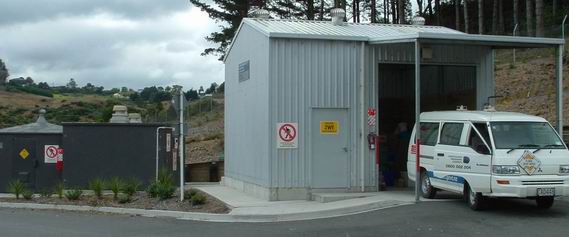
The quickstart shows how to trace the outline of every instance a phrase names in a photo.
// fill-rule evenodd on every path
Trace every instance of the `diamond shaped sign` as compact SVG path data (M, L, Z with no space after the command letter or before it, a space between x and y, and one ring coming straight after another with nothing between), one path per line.
M30 154L25 148L21 150L19 154L21 158L26 159Z
M520 158L517 163L528 175L532 175L535 171L539 169L541 165L541 161L535 157L535 155L531 152L527 150L525 150L523 154Z

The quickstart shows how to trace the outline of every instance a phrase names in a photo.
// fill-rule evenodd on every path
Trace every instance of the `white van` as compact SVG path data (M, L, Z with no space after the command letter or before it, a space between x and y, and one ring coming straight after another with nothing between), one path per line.
M569 152L559 135L547 121L540 117L508 112L464 111L445 111L443 112L425 112L420 115L421 142L420 151L421 193L424 198L434 198L438 189L461 193L471 208L475 210L481 209L486 197L535 199L538 207L547 208L552 207L555 196L569 196ZM409 147L407 167L410 180L415 181L416 159L415 128L413 131Z

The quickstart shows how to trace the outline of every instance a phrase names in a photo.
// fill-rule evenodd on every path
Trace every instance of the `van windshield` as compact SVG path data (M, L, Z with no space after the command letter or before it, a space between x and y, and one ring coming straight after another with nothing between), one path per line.
M564 149L565 147L563 143L549 124L544 122L492 122L490 123L496 149L518 149L522 148L551 149Z

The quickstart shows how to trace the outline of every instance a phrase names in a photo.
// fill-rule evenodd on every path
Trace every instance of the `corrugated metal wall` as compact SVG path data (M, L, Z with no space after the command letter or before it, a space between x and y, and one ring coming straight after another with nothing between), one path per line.
M357 42L341 41L279 39L271 39L270 48L270 67L271 67L269 92L270 96L270 120L271 127L269 135L271 142L270 146L271 156L270 162L271 172L271 186L284 188L301 187L310 187L311 173L312 168L310 159L312 152L310 145L311 117L312 108L348 108L350 114L349 123L351 147L350 158L350 167L351 173L350 182L351 186L356 186L359 181L356 170L360 167L359 162L357 139L359 135L359 122L363 118L357 112L359 98L357 93L359 86L361 54L361 43ZM276 130L274 126L280 122L298 122L298 149L276 149Z
M225 175L235 179L267 187L269 186L269 145L273 137L268 137L269 128L272 132L274 125L269 123L269 105L268 98L273 95L269 93L269 57L269 39L261 33L244 24L225 62L225 80L226 86L225 94L226 98L225 103ZM239 81L239 64L249 60L250 66L250 79L245 81Z

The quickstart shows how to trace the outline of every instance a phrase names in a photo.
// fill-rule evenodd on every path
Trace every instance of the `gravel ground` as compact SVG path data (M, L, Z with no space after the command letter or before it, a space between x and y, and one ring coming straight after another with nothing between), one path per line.
M112 198L114 197L108 194L99 199L91 195L82 195L81 200L70 201L65 198L59 199L56 194L49 198L41 197L35 197L31 200L26 200L22 198L18 199L12 198L0 198L0 202L36 203L43 204L72 205L108 207L131 208L165 210L209 213L228 213L230 210L224 203L211 196L210 196L203 192L197 192L207 196L206 204L192 206L189 200L181 202L175 197L165 200L160 200L157 198L151 198L147 196L145 192L140 192L132 197L132 201L128 203L122 204Z

